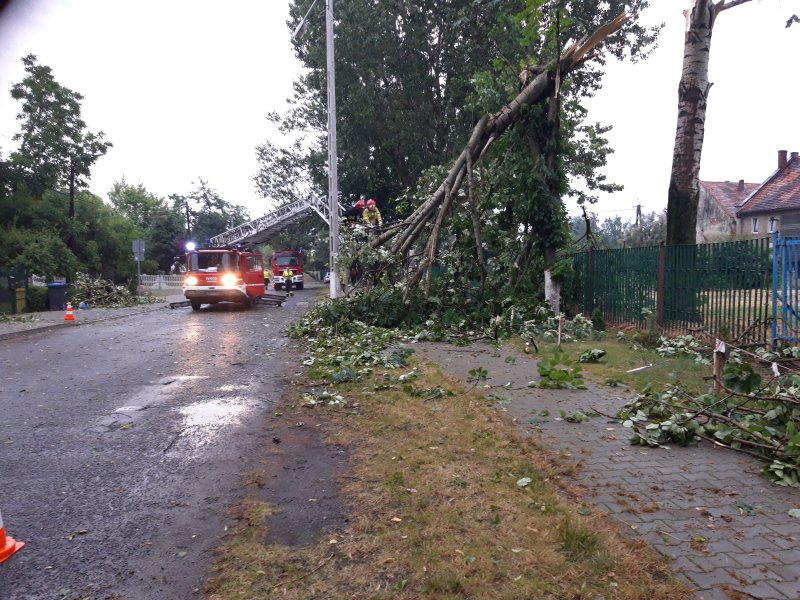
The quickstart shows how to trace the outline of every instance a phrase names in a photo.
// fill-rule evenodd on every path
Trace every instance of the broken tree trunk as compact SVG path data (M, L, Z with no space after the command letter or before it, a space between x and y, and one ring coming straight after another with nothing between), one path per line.
M480 202L475 195L472 176L473 168L471 154L467 154L467 161L468 198L473 229L473 234L475 241L476 253L480 276L480 294L482 295L484 291L487 273L486 264L483 251L483 244L481 232L480 211Z
M370 243L374 248L392 241L391 252L404 255L419 237L430 222L435 220L437 225L431 235L438 236L441 225L447 211L443 204L447 201L448 206L455 201L460 187L472 165L476 164L496 139L521 117L522 107L537 103L554 93L558 85L557 78L563 78L582 64L595 56L592 52L600 43L619 29L630 17L623 13L611 21L599 27L593 34L582 39L565 49L560 58L538 73L526 87L505 107L493 115L484 115L476 125L467 144L436 191L408 217L396 227L386 231ZM428 240L426 260L421 261L419 269L412 279L418 282L422 271L429 267L434 259L437 242Z
M751 1L747 0L723 0L716 3L712 0L691 0L690 7L684 11L686 19L683 66L678 91L678 115L671 173L668 195L667 220L667 244L694 244L696 240L696 226L699 197L699 174L704 135L708 93L712 85L708 80L708 70L711 40L715 18L724 10Z

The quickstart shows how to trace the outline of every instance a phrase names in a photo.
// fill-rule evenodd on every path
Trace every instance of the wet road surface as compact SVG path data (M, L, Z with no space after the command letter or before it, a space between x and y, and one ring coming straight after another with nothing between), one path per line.
M270 407L284 391L287 379L300 372L298 356L288 345L284 330L328 287L312 285L296 293L282 308L262 306L249 310L223 305L200 309L161 310L77 328L0 341L0 504L7 532L27 545L0 568L0 600L19 600L97 598L198 598L212 559L210 551L233 523L224 510L242 496L242 475L252 468L269 437Z

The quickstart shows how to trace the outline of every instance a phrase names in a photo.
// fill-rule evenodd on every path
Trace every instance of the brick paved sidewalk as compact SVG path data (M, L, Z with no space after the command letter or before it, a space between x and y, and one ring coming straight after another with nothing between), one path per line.
M645 448L628 444L631 431L601 415L579 424L558 420L559 411L597 411L611 416L626 402L618 391L589 384L589 390L551 390L525 387L529 381L538 381L534 359L505 348L498 351L484 344L460 349L442 344L415 344L417 355L438 363L447 374L466 379L469 370L480 366L488 370L491 393L512 400L501 407L527 431L540 436L548 447L565 453L581 465L573 481L585 489L584 499L629 528L633 536L645 540L672 560L674 571L696 588L698 600L754 598L789 600L800 599L800 519L791 517L787 511L800 505L800 490L776 486L760 475L761 463L751 457L704 442L689 447ZM505 361L508 355L516 356L515 365ZM550 411L547 417L539 416L542 410ZM509 382L511 389L500 387Z

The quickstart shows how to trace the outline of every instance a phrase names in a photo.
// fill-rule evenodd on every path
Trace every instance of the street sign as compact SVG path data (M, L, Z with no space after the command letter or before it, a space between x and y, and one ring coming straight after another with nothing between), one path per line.
M144 261L145 245L144 240L132 240L132 250L134 255L134 259L138 262Z

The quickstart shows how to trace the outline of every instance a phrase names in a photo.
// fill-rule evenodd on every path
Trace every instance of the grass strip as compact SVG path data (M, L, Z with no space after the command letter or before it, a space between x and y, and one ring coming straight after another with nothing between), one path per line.
M347 406L319 404L312 409L302 406L301 398L285 411L289 419L307 410L316 410L330 441L350 448L351 470L339 483L349 511L349 527L340 534L300 548L264 544L272 507L253 499L238 508L239 524L222 549L207 589L210 599L251 598L453 599L457 598L544 599L619 599L678 600L692 596L684 585L674 580L665 564L645 543L626 539L610 521L582 505L559 478L570 467L518 431L478 390L468 390L432 365L416 363L417 377L411 385L385 383L395 372L377 369L357 381L336 385L336 392L347 400ZM427 394L416 391L440 389L448 393Z

